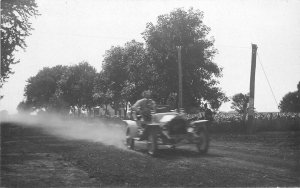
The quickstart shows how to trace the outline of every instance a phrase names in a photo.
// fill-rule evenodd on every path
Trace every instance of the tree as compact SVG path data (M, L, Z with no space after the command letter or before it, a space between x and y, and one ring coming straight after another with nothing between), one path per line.
M82 62L77 65L67 67L59 65L51 68L46 67L39 71L37 75L29 78L26 86L24 95L26 99L22 104L20 103L21 108L25 105L30 106L33 110L40 109L44 109L49 112L53 112L68 113L72 109L77 109L81 112L81 109L85 109L90 110L91 107L94 106L93 96L94 80L96 76L96 72L95 68L91 66L86 62Z
M55 94L56 94L58 87L58 83L67 70L68 68L65 66L57 65L59 66L51 67L53 68L46 67L39 71L36 76L31 77L27 80L27 84L25 87L25 91L24 95L26 99L25 103L29 105L34 109L38 109L45 108L47 112L48 111L52 110L56 110L58 109L54 105Z
M108 87L104 93L109 90L109 94L112 98L111 105L113 109L114 107L115 112L121 107L124 105L124 101L122 98L122 91L125 86L125 84L128 79L128 73L126 68L126 64L124 60L124 48L119 46L116 47L112 46L110 50L107 50L104 56L104 63L102 67L103 68L101 73L103 77L107 81Z
M107 107L112 103L113 99L113 94L109 87L110 85L109 80L108 82L107 77L105 77L103 72L102 72L98 74L97 75L95 79L93 93L93 100L95 105L104 106L105 106L105 115L107 115Z
M147 72L149 69L148 65L145 60L146 52L143 43L137 42L134 40L126 43L124 47L118 46L116 47L112 46L111 49L106 51L104 58L103 68L96 82L95 94L94 98L99 102L110 101L110 105L117 111L119 108L123 107L126 112L127 108L128 102L132 103L141 97L141 93L147 88L147 83L151 76Z
M29 113L33 111L33 110L32 106L25 101L22 101L18 104L17 109L18 113Z
M164 104L171 94L178 92L178 65L177 46L182 46L182 52L183 86L183 107L188 108L194 106L199 106L200 101L207 100L212 104L216 110L227 99L225 95L217 85L218 83L217 78L221 76L222 69L215 63L213 62L213 58L217 51L213 46L214 42L213 38L208 38L210 28L203 24L203 12L196 10L190 9L186 11L182 9L177 9L168 14L159 16L156 25L152 23L148 23L145 31L143 34L146 44L149 66L152 68L151 73L152 77L149 84L161 99Z
M249 94L245 94L240 93L236 94L232 97L232 104L231 108L235 110L237 112L241 114L245 114L247 111L247 106L249 102Z
M96 76L96 72L95 68L90 65L86 62L81 62L81 63L69 67L67 71L62 75L61 79L58 84L59 89L58 94L61 99L69 104L70 107L78 109L78 114L79 116L82 109L87 109L89 112L92 106L94 106L93 101L93 96L94 80Z
M299 83L297 85L297 91L293 92L290 92L285 95L282 99L279 105L280 111L283 112L300 112L300 80Z
M47 111L52 112L60 113L64 114L68 114L70 111L70 104L66 101L64 99L62 93L60 89L57 89L54 94L49 100L49 103Z
M0 89L6 80L12 72L10 65L15 64L19 62L19 60L15 59L14 54L19 48L24 49L26 48L25 38L31 34L32 26L30 22L30 17L38 15L37 6L35 0L2 0L1 3L1 68Z
M124 48L123 51L123 60L125 65L125 69L127 73L127 79L124 84L124 86L121 93L123 99L127 102L133 103L141 97L141 93L145 90L150 89L149 86L151 82L152 75L151 72L151 68L147 60L147 53L144 47L143 43L137 42L134 40L131 41L126 43Z

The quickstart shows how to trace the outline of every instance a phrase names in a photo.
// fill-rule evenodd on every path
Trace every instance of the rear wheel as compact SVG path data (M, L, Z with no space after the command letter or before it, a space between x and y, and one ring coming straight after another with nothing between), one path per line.
M147 141L147 148L148 154L153 155L151 156L155 156L157 153L157 134L153 131L149 133Z
M200 154L204 154L208 152L209 144L209 137L208 133L206 129L202 129L198 131L196 131L198 132L194 134L195 138L194 137L197 149Z
M130 130L129 128L126 132L126 145L129 149L134 150L134 139L130 137Z

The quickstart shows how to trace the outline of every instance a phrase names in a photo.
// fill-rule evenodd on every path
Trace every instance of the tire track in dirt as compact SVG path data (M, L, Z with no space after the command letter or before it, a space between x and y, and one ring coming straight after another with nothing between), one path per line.
M204 162L207 166L212 163L211 168L206 169L209 171L213 169L218 169L222 172L226 172L234 175L234 172L240 171L242 175L245 171L249 179L242 178L245 183L252 179L259 182L258 186L271 186L274 181L273 187L275 185L285 186L290 185L300 185L299 160L297 152L295 156L291 156L284 160L273 154L275 153L270 154L270 151L275 148L271 148L263 147L263 149L257 148L257 144L251 146L245 147L245 145L238 143L231 144L230 142L225 144L222 142L212 141L211 147L207 156L203 156L199 158L194 158L188 159L191 163L197 165L199 161ZM186 149L193 149L190 147L183 147ZM237 178L240 177L238 173Z
M212 140L210 149L207 155L198 155L193 145L183 146L175 150L165 148L160 150L160 155L158 156L158 160L163 161L167 161L166 170L173 172L177 167L177 170L184 174L181 170L187 170L192 171L193 175L197 176L201 181L202 177L208 178L205 181L206 185L227 186L291 186L300 185L299 165L298 150L293 151L293 155L283 155L285 154L277 155L281 148L266 146L260 143L223 142ZM141 144L137 144L138 148L137 151L144 152L145 145ZM205 175L203 176L203 173L210 174L210 176ZM169 176L173 175L168 173ZM284 159L283 156L287 156Z

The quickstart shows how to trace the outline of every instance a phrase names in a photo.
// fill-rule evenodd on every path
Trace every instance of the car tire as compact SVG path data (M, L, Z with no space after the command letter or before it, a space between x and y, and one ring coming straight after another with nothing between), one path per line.
M196 132L194 136L195 136L196 144L197 149L200 154L206 154L208 152L209 144L209 135L206 129L202 129Z
M151 156L156 156L157 154L158 147L157 144L157 133L156 135L155 131L153 131L148 134L147 145L147 150L148 154L153 155Z

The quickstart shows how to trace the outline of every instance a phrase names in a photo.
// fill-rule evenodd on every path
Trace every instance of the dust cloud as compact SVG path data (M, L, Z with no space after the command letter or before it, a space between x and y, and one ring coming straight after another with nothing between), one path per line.
M2 122L8 122L15 123L21 126L26 127L35 127L40 128L47 133L61 138L72 140L84 140L94 142L100 142L106 145L110 145L115 146L119 148L125 148L124 143L125 137L124 128L124 124L120 123L114 123L111 121L107 121L96 119L75 119L63 117L57 114L30 115L22 114L17 114L19 115L2 116L0 120Z

